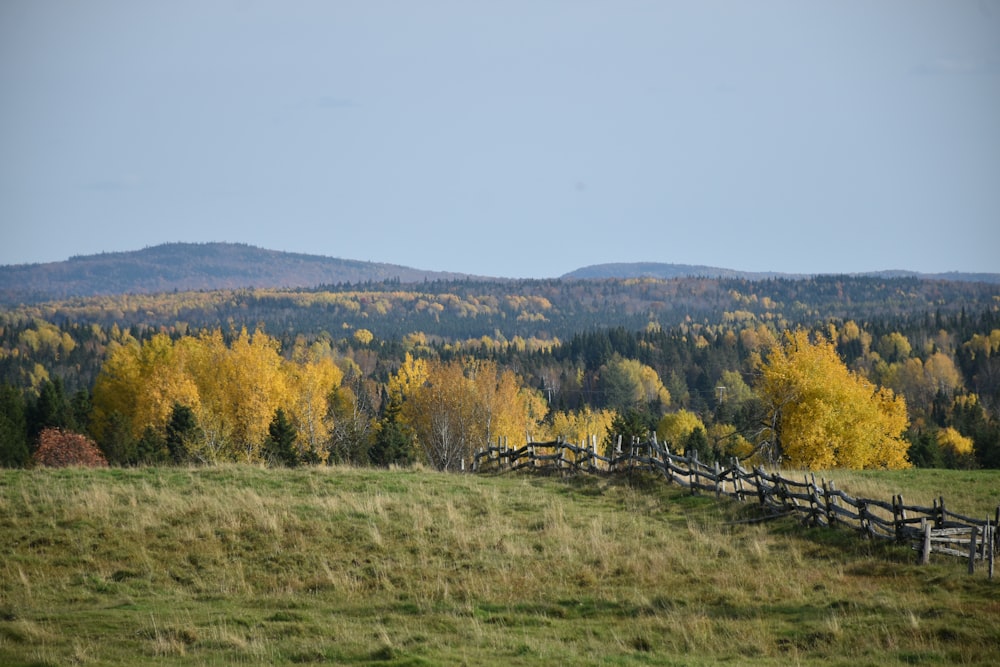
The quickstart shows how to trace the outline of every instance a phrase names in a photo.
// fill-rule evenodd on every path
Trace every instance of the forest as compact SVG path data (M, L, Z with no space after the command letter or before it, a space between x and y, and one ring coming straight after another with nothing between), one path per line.
M378 466L420 460L441 469L454 469L486 442L627 437L659 437L681 450L696 449L702 458L727 457L799 467L1000 467L1000 290L996 284L886 277L827 276L810 278L753 280L708 278L505 281L473 279L344 283L307 289L231 289L83 297L6 307L0 315L0 464L15 467L40 462L41 444L90 442L111 465L263 460L281 466L341 462Z

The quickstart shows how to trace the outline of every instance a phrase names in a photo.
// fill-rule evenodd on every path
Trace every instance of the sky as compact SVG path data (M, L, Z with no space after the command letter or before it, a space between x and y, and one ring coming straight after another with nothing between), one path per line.
M138 249L167 242L238 242L273 249L489 276L547 278L587 265L614 262L670 262L756 271L843 273L883 270L1000 272L1000 0L691 0L357 0L148 0L3 0L0 4L0 265L57 261L76 255Z

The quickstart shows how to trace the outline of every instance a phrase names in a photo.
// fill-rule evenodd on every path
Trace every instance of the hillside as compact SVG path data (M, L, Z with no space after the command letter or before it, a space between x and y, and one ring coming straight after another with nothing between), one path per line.
M393 280L409 282L466 278L463 274L427 271L395 265L268 250L244 244L224 243L170 243L132 251L73 257L66 261L49 263L0 266L0 303L30 303L81 296L152 293L192 290L210 290L240 288L281 288L312 287L323 284L352 283Z
M131 665L460 664L483 665L825 665L996 664L1000 657L1000 608L996 601L997 584L980 572L969 577L961 560L941 558L919 567L906 547L863 541L847 530L808 529L789 519L769 524L740 523L753 509L687 493L657 478L608 479L444 474L402 469L302 468L294 470L228 466L200 468L148 468L0 471L0 554L6 567L0 602L0 663L7 665Z

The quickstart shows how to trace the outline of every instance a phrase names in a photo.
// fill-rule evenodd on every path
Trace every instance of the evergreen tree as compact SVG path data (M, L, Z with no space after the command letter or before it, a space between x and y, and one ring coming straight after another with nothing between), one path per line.
M380 466L387 466L391 464L407 465L413 462L412 435L404 423L400 421L399 417L402 407L398 401L388 398L385 411L377 427L374 442L368 452L370 463Z
M68 408L71 420L77 430L83 433L89 431L90 416L93 409L90 392L86 389L80 389L73 394L69 400Z
M40 387L38 397L28 407L28 434L31 442L36 442L40 433L46 428L76 429L76 425L72 415L72 411L69 403L66 399L62 379L56 376L55 380L45 380Z
M194 412L191 407L176 402L172 407L171 415L166 428L166 446L172 461L177 464L187 461L189 457L189 446L201 436Z
M0 467L22 467L28 463L30 459L27 435L27 424L25 412L25 404L23 394L13 386L3 385L0 389Z
M695 453L700 461L707 462L715 458L704 429L699 426L694 429L685 439L684 446L684 453L686 457Z
M916 434L911 434L910 441L911 443L908 449L908 458L914 466L922 468L938 468L943 467L943 458L941 449L938 445L936 440L935 435L932 431L926 431Z
M167 463L172 460L171 452L163 435L151 427L147 427L138 441L132 444L133 456L137 464L150 465L159 465Z
M604 441L606 456L615 456L619 436L621 436L623 450L631 445L632 441L646 442L655 430L656 424L656 417L649 412L632 409L618 414L613 418Z
M138 462L135 442L127 420L121 413L116 411L109 416L100 445L101 449L109 463L117 465L133 465Z
M263 458L271 465L281 465L289 467L294 467L299 463L299 458L294 445L298 433L280 406L275 412L274 416L268 427L268 438L265 442L262 451Z

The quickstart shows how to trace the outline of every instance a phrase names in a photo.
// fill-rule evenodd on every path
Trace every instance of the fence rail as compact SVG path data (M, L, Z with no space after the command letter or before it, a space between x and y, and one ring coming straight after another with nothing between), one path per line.
M769 473L761 467L746 469L734 457L727 466L700 462L695 454L680 457L654 438L647 442L637 442L623 448L620 440L612 457L598 454L596 437L583 446L561 441L531 442L513 450L500 442L476 452L472 462L472 472L503 472L530 469L575 473L604 474L633 471L660 473L669 481L695 492L701 491L732 497L742 502L755 502L765 510L765 518L799 514L804 523L817 526L853 528L868 538L888 540L910 545L918 553L919 563L927 563L932 553L968 558L970 574L978 563L985 564L990 579L994 574L995 555L1000 548L1000 506L993 517L980 520L957 514L946 509L943 497L935 500L930 508L905 504L902 495L894 496L891 501L853 497L836 488L834 482L822 480L818 485L814 475L805 475L801 481L787 478L776 472Z

